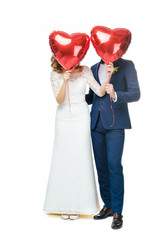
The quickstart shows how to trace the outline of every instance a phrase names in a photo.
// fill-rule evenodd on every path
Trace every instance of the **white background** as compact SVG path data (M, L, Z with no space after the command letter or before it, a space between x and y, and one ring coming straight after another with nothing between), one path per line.
M1 115L0 134L1 157L0 176L0 205L1 231L2 239L43 239L48 240L57 238L58 239L142 239L154 237L158 239L160 199L159 194L160 169L159 144L159 94L160 90L159 67L160 44L159 23L159 1L129 1L125 0L103 1L88 1L84 0L78 1L69 0L65 1L33 0L23 1L2 1L0 8L1 39L0 48L0 102L1 106L0 111ZM120 231L113 231L110 226L113 218L97 221L82 218L76 221L64 221L59 218L47 215L42 211L48 178L54 134L54 120L56 105L50 82L50 61L51 53L48 42L48 36L54 30L62 30L68 33L79 32L84 32L90 35L91 28L97 25L106 26L110 28L122 27L127 28L132 32L132 42L123 58L132 60L135 64L138 74L141 91L141 98L139 102L129 104L130 114L133 130L126 130L126 135L123 162L125 179L124 226ZM90 48L82 64L90 66L99 61L99 58L91 44Z

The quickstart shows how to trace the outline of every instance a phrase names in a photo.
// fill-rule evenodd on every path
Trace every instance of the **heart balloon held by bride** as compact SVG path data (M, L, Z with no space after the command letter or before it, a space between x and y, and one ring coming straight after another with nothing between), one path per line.
M84 33L74 33L70 35L64 32L60 31L54 31L50 34L49 39L49 43L52 51L55 57L61 66L66 70L70 70L78 65L85 55L86 54L89 47L90 39L88 35Z

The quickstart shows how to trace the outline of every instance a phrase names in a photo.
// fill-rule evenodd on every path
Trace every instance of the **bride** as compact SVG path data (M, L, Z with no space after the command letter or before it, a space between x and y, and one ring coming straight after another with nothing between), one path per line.
M102 97L105 93L105 82L101 87L94 78L90 69L86 66L78 66L68 72L60 65L53 55L51 61L53 70L51 73L51 81L53 90L58 106L56 111L55 124L55 135L52 153L51 164L43 210L47 213L59 213L63 219L77 219L79 214L95 214L99 209L99 205L96 188L92 158L90 135L90 119L89 108L85 100L86 84L88 83L89 87L99 96Z

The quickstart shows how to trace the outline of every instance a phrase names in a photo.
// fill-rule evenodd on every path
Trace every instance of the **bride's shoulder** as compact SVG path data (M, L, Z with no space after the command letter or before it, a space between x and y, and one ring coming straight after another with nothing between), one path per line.
M53 70L51 72L51 76L57 75L57 72Z
M59 77L57 72L52 70L50 74L51 78L51 81L54 82L59 80Z
M84 65L84 70L83 68L84 75L85 73L88 77L89 74L89 77L92 73L91 69L86 65Z
M89 67L87 65L83 65L83 70L84 72L88 72L91 71Z
M51 78L53 78L58 79L62 77L62 74L57 72L57 71L52 70L51 73Z

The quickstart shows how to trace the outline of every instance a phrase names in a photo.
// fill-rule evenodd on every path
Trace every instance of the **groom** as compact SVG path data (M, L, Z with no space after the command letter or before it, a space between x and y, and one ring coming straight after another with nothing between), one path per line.
M122 217L123 219L122 213L124 193L124 185L123 168L121 162L123 150L125 134L125 129L130 129L131 125L130 120L127 103L131 102L138 101L140 97L140 92L136 70L132 61L126 60L120 58L113 63L113 66L107 66L102 60L91 67L92 72L97 82L101 85L107 79L108 83L106 86L106 94L102 97L97 96L90 88L88 94L86 94L86 101L88 104L92 104L91 113L91 134L94 154L97 171L101 197L104 203L102 210L98 214L94 216L94 220L103 219L113 215L113 219L111 227L114 229L118 229L122 227L123 222ZM115 72L111 70L114 66Z

